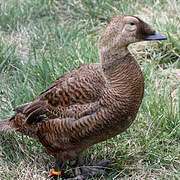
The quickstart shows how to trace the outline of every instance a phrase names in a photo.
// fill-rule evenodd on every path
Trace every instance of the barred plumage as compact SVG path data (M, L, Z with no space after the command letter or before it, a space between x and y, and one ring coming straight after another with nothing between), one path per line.
M135 118L142 100L144 91L144 82L142 73L139 66L126 47L130 44L147 39L150 40L149 35L156 37L155 31L147 24L136 17L125 15L119 15L111 19L107 26L100 36L98 46L100 58L100 63L86 64L65 74L57 79L44 91L30 102L15 108L16 114L9 120L0 122L0 130L5 128L19 131L29 136L36 138L44 147L47 153L52 155L61 163L69 160L80 155L83 150L96 143L103 141L116 135L127 129L131 124Z

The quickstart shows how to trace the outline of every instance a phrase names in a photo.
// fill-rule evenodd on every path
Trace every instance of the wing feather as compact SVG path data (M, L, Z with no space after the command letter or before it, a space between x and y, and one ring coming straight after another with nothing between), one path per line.
M44 91L32 101L28 104L22 105L14 109L19 112L20 111L26 115L26 121L28 124L35 123L45 120L59 118L71 118L74 116L78 117L83 115L90 114L92 108L96 103L102 96L102 90L105 86L106 83L101 71L100 63L96 63L92 64L88 64L84 65L79 68L65 74L57 79Z

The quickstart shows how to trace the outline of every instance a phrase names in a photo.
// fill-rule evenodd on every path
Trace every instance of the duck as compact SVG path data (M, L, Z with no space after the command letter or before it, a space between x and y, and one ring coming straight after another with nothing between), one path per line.
M61 170L63 163L67 163L71 167L76 167L74 174L74 179L85 179L93 175L99 171L103 174L105 171L99 168L88 167L82 164L82 152L91 146L113 137L125 131L132 124L136 117L142 101L144 93L144 79L141 69L136 60L131 54L128 48L130 44L143 41L158 40L167 40L166 36L158 33L148 24L139 18L132 15L118 14L110 19L100 36L98 42L99 62L95 63L88 63L83 65L64 74L55 80L41 93L29 102L16 107L13 116L0 121L0 130L10 130L20 132L35 139L42 144L47 154L54 156L56 160L55 169L50 170L53 175L64 177L68 176ZM105 160L95 164L99 167L104 167L110 162Z

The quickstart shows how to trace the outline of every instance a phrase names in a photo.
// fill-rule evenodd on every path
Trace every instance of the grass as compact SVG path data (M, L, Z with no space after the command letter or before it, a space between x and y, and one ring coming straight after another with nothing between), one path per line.
M145 79L145 95L140 109L136 119L132 126L125 132L111 139L93 146L84 152L85 158L85 162L88 163L108 158L111 162L112 166L109 171L108 179L171 179L175 180L180 178L180 85L179 81L180 67L180 19L178 15L180 8L180 2L173 0L165 0L153 1L145 0L141 1L137 0L124 0L120 1L106 0L96 0L91 1L83 0L54 1L46 0L36 0L32 1L16 0L2 0L0 6L0 118L12 114L12 109L16 106L30 100L41 92L45 88L56 78L66 72L85 63L98 61L97 40L102 28L109 19L116 14L120 13L133 14L137 15L149 23L158 31L167 35L168 40L159 42L145 42L132 45L130 49L141 66ZM43 152L42 146L34 140L19 133L14 132L10 133L4 132L0 132L0 179L48 179L48 169L54 165L54 159ZM98 179L105 179L103 176Z

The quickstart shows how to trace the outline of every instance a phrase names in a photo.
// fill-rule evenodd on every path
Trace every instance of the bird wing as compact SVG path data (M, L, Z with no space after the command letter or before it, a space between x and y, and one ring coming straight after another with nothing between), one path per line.
M26 104L19 106L15 109L16 112L20 112L26 115L26 122L29 124L51 119L60 118L76 118L78 119L84 115L90 114L91 112L96 110L97 106L98 99L102 96L102 92L106 82L103 76L100 64L98 63L91 64L87 64L80 67L69 72L68 72L57 79L44 91L32 101Z

